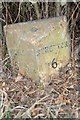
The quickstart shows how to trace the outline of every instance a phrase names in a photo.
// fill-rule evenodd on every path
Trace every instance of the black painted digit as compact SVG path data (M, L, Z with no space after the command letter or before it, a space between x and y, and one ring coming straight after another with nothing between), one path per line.
M55 57L52 61L52 66L54 69L57 68L57 62L55 61Z

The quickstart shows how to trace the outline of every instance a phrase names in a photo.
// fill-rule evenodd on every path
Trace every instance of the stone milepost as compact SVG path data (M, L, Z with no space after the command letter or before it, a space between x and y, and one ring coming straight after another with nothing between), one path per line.
M34 80L48 80L49 76L53 76L51 75L58 77L60 68L65 66L68 62L69 64L70 55L69 36L67 30L67 24L66 20L64 16L60 16L62 17L57 17L46 19L39 20L26 22L27 23L22 23L12 24L4 27L4 29L6 37L6 41L10 57L13 64L17 63L19 67L19 72L24 75L26 75L30 78Z

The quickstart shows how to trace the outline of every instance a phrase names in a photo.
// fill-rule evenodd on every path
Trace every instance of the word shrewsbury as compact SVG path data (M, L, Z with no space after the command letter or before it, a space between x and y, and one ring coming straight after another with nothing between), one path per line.
M55 47L59 49L64 48L69 46L69 44L66 40L66 42L62 42L61 44L53 45L53 44L39 49L36 51L36 55L39 56L40 54L44 54L48 52L52 52L55 48Z

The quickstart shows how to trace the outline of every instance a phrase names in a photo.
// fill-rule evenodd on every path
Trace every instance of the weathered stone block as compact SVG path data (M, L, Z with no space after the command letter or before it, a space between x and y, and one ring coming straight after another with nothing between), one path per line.
M31 21L24 23L12 24L7 26L6 25L4 29L6 34L6 40L10 56L13 63L16 62L19 66L19 72L22 74L26 75L32 79L37 80L42 79L46 80L49 76L54 75L58 75L59 71L60 68L65 66L69 61L70 56L69 38L67 31L67 25L65 17L64 16L62 17L57 17L46 19L41 20Z

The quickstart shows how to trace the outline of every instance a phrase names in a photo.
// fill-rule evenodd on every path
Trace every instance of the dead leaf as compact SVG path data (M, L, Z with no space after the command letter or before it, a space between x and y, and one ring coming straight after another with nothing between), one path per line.
M31 113L33 117L40 113L41 108L39 107L35 108L33 108L31 112Z
M64 112L64 109L61 108L59 111L60 112Z
M9 87L6 87L6 90L9 91Z
M59 98L60 101L63 101L64 100L64 96L62 95L60 95Z
M4 81L2 84L2 88L3 87L6 85Z
M21 74L18 74L17 79L16 77L15 82L22 81L22 77Z

